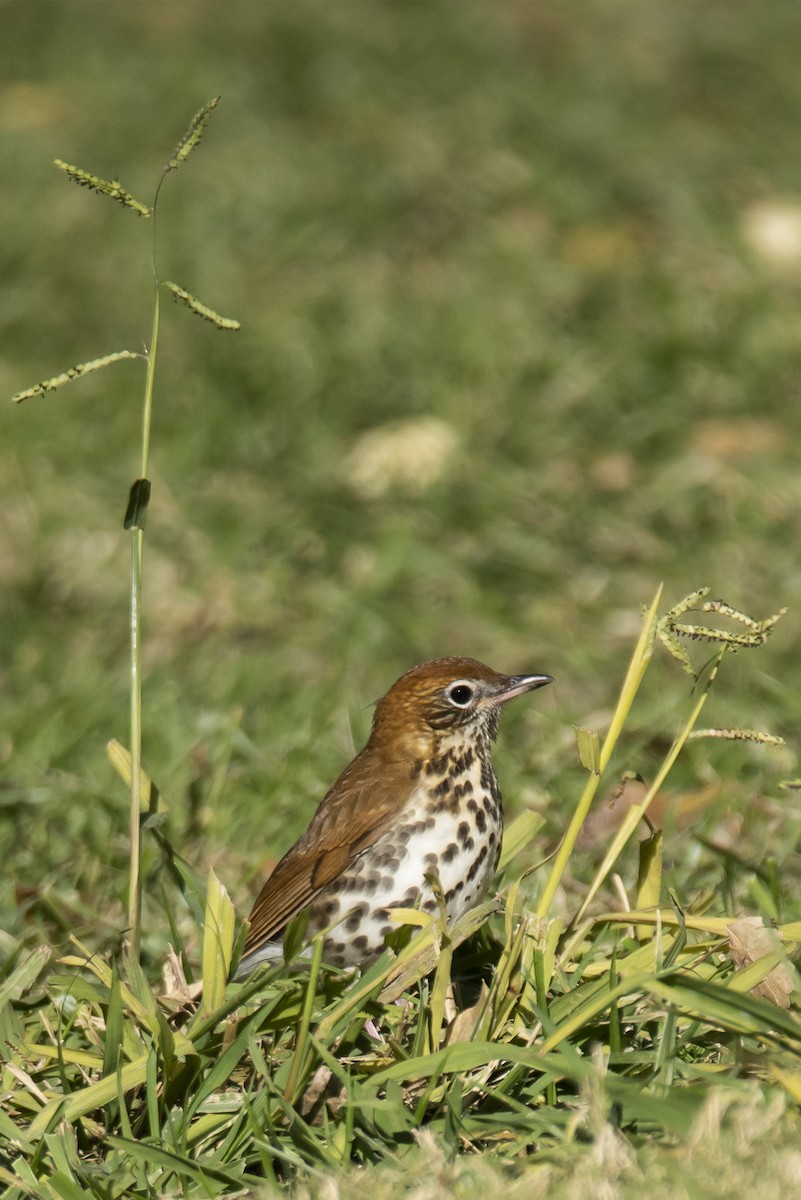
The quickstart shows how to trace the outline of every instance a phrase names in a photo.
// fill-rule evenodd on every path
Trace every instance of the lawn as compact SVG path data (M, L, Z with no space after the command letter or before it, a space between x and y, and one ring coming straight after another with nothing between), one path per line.
M788 1009L750 990L776 963L789 977L801 926L798 788L801 482L801 188L798 165L801 11L789 4L333 0L108 4L9 0L0 48L0 384L0 670L0 963L3 1179L17 1196L212 1194L294 1185L318 1195L478 1195L497 1180L526 1196L648 1186L653 1195L730 1195L743 1184L777 1196L798 1180L801 1027L791 986ZM172 944L191 978L201 974L204 881L212 867L243 918L268 868L291 843L369 729L372 701L412 664L447 654L471 654L506 672L548 671L557 685L506 711L495 759L518 852L505 867L498 910L455 952L454 975L490 981L490 1000L448 1067L436 1059L450 950L429 978L409 947L408 1008L386 1003L389 958L366 991L332 973L280 975L181 1022L162 995L161 966ZM12 395L75 364L149 341L151 222L74 185L52 165L56 157L123 184L146 203L193 112L217 93L223 98L191 159L167 179L159 203L160 272L243 326L224 334L163 300L144 559L143 764L163 794L167 817L143 834L142 972L117 954L127 928L128 796L105 751L112 737L128 746L129 534L122 527L130 483L138 474L143 364L125 361L15 407ZM662 583L661 615L703 585L757 622L788 608L763 645L725 654L698 727L765 732L783 743L708 737L687 742L650 812L664 834L643 877L652 890L644 924L596 920L646 896L636 836L603 879L575 936L563 932L582 904L617 825L606 802L627 770L651 784L704 688L718 642L684 640L697 680L658 641L573 855L543 907L554 854L591 776L594 731L605 738L644 619ZM751 968L732 957L726 922L758 916L785 936ZM683 620L749 635L737 619L693 612ZM309 1088L327 1069L344 1092L316 1101ZM376 1049L362 1029L369 1015L389 1038Z

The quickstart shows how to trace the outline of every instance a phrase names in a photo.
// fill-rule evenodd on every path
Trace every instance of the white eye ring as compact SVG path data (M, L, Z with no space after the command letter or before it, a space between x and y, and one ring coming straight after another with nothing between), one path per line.
M457 680L447 688L447 697L454 706L461 709L466 709L473 702L475 695L475 688L468 680Z

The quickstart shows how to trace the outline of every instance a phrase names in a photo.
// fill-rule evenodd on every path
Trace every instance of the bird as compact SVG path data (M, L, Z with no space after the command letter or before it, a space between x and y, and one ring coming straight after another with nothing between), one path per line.
M436 877L450 923L480 902L497 870L503 829L502 797L490 757L502 707L509 700L554 682L548 674L505 675L472 658L452 656L423 663L404 673L376 704L369 740L324 796L306 830L279 861L258 895L249 918L249 931L235 978L243 979L261 964L282 962L285 927L300 913L308 910L307 940L324 931L323 960L335 967L368 966L384 949L386 936L399 928L390 915L393 908L419 908L432 914L439 908Z

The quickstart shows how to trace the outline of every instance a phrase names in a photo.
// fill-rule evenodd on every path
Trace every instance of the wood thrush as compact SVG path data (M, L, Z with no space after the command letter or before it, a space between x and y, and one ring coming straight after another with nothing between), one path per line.
M397 929L388 912L394 907L417 907L432 912L438 903L429 879L437 874L451 922L479 903L497 868L503 828L502 800L490 757L502 703L553 681L547 674L504 675L471 658L448 657L417 666L401 677L377 703L369 741L327 792L305 832L279 862L257 897L250 918L250 930L237 976L243 977L262 963L281 959L282 935L289 920L309 908L308 938L333 925L323 944L325 961L338 966L368 963L382 951L386 935Z

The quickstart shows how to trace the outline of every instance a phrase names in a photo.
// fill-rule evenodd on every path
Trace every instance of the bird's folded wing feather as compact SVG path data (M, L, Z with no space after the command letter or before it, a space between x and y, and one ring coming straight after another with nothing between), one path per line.
M310 904L322 889L341 875L358 856L377 841L398 811L397 792L386 775L386 769L377 776L374 763L361 755L357 756L322 801L307 830L280 861L258 895L249 919L250 929L244 953L248 955L281 933L290 920Z

